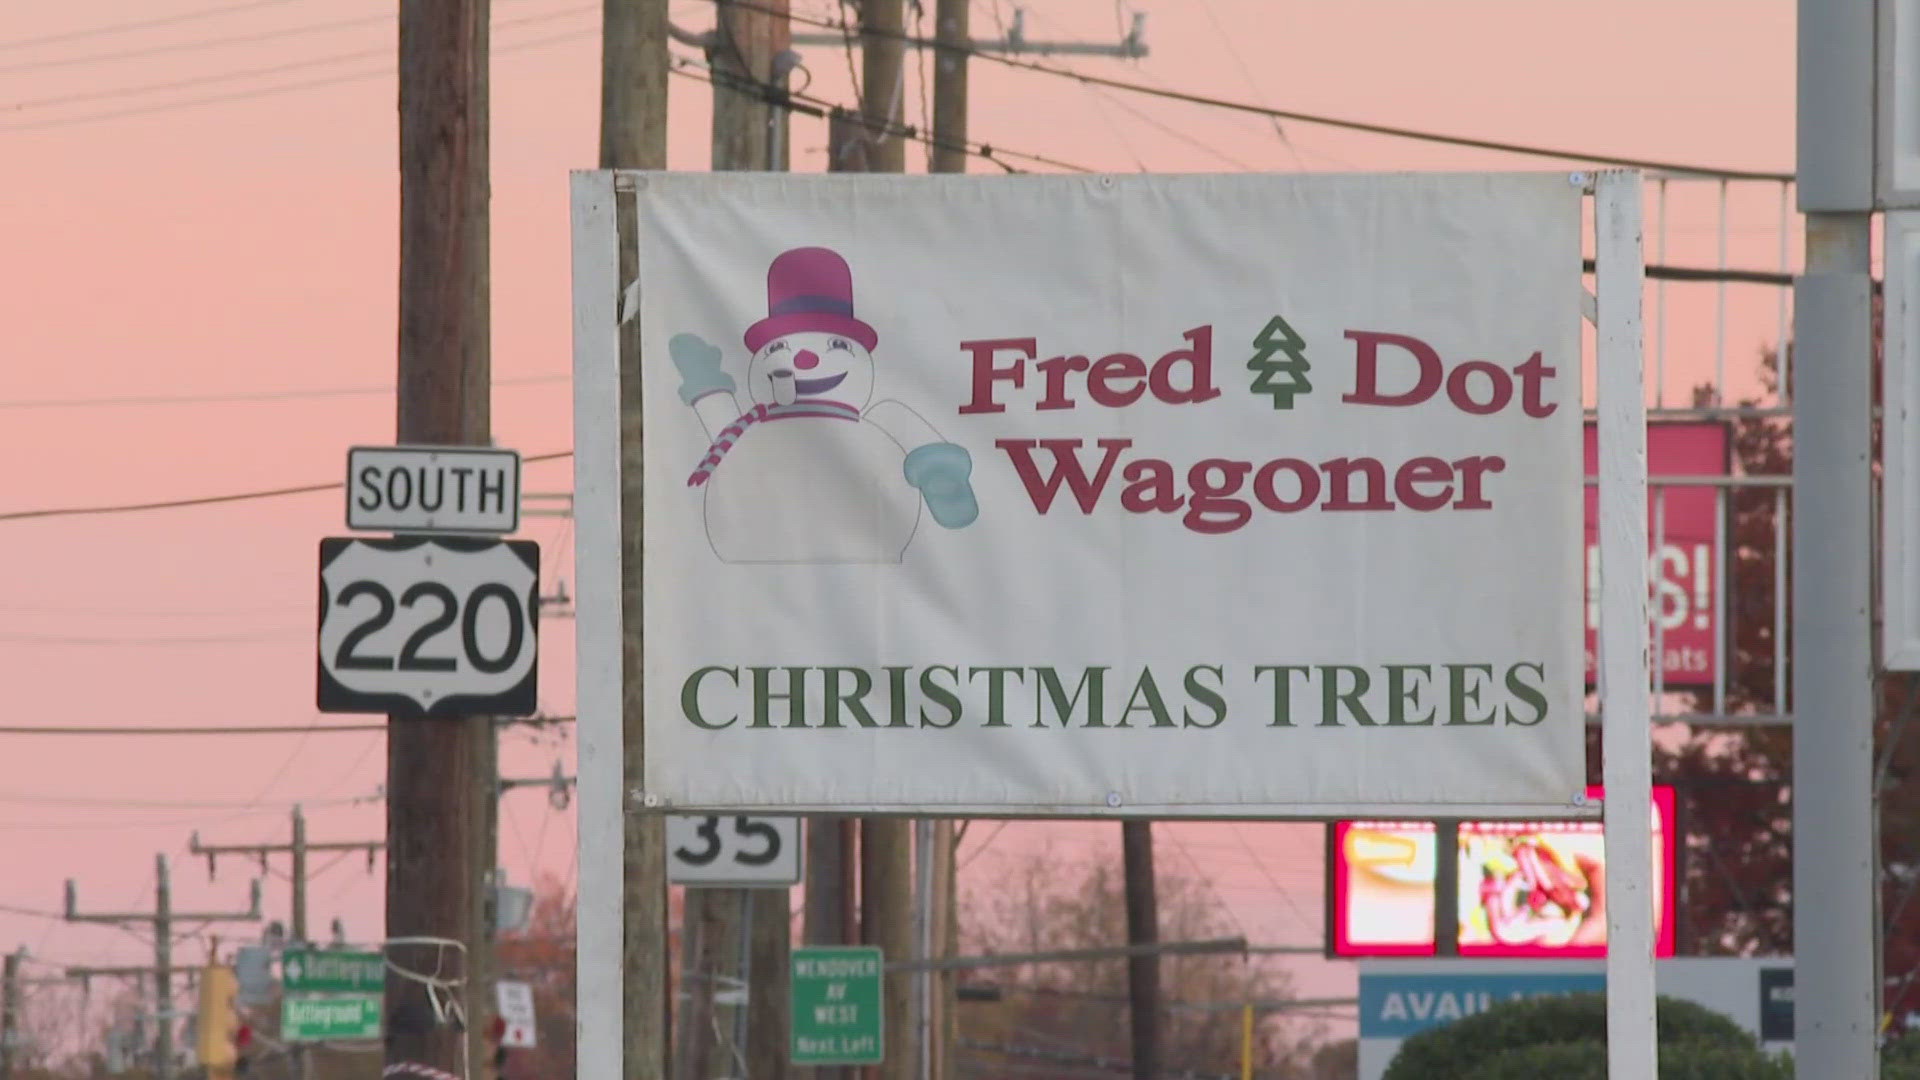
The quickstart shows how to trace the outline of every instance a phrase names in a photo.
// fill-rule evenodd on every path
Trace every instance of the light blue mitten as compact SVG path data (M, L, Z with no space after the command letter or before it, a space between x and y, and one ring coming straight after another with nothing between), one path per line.
M671 357L682 378L678 393L684 403L690 405L699 398L710 393L722 391L730 393L736 389L735 380L722 369L722 352L694 334L682 333L671 338L668 345Z
M923 444L909 453L903 463L906 481L921 492L935 521L947 529L964 528L978 518L978 505L970 484L971 458L966 449L953 442Z

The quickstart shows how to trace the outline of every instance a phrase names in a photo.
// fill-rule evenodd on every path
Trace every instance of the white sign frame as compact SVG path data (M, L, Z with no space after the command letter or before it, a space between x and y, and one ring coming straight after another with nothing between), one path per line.
M623 1071L625 824L628 813L662 808L627 778L623 710L628 706L620 510L622 466L638 467L637 450L622 443L621 320L631 316L637 290L619 276L618 191L632 189L634 174L581 170L571 175L577 518L576 553L582 578L610 584L581 590L576 618L580 764L580 880L577 1000L581 1076L617 1078ZM1596 288L1590 315L1596 327L1600 444L1602 611L1600 674L1606 787L1626 806L1641 808L1651 799L1649 637L1646 583L1647 527L1643 326L1642 179L1637 171L1570 175L1594 193ZM1639 1080L1654 1075L1653 904L1617 901L1609 906L1609 1076L1614 1080ZM1620 850L1609 862L1608 891L1619 900L1650 896L1651 820L1631 812L1609 834Z
M643 793L673 812L1209 817L1590 813L1581 761L1580 528L1580 210L1585 174L1508 172L1460 176L992 178L967 182L848 176L806 185L781 176L652 174L635 178L641 279L635 311L649 354L640 388L645 437ZM856 425L764 424L732 444L757 414L737 340L783 327L838 327L861 375L848 383ZM1008 259L1043 273L1082 274L1070 251L1117 230L1142 254L1121 292L1096 275L1052 291L1071 316L1001 273ZM1221 245L1268 268L1252 283L1199 294L1162 251ZM965 477L963 497L921 508L911 461L930 449ZM852 204L944 226L907 246L874 238ZM1125 350L1093 366L1076 412L1064 373L1041 355L1094 346ZM953 732L913 738L831 730L849 675L858 722ZM1149 512L1120 492L1117 457L1169 477ZM1452 461L1437 505L1402 482L1427 451ZM924 243L949 244L962 257L907 290L861 276L913 278ZM987 242L995 218L1053 206L1047 240L1025 230ZM816 731L774 736L766 692L787 680L796 686L784 725ZM874 337L923 357L888 388ZM1372 434L1382 406L1406 406L1391 452ZM1061 456L1101 478L1057 499ZM1141 366L1130 393L1102 396L1113 360ZM1383 228L1396 238L1371 255L1352 254L1351 232ZM1195 216L1179 231L1153 219L1166 200L1186 200ZM1315 392L1296 410L1287 379L1304 372L1309 340ZM1244 240L1250 229L1290 236L1291 259ZM1435 622L1494 602L1507 617L1462 620L1436 636ZM1508 473L1491 500L1458 467ZM1462 377L1489 374L1494 398L1475 404ZM1274 558L1327 568L1289 582ZM1351 455L1393 482L1355 483ZM704 211L736 206L746 231ZM1302 469L1297 504L1276 494ZM1430 573L1435 556L1459 560L1454 573ZM1470 717L1483 692L1495 712Z
M518 451L510 449L409 444L386 446L353 446L348 451L346 495L346 528L359 531L388 531L401 533L468 535L505 535L517 532L520 526L522 459ZM361 506L355 489L362 470L370 465L386 463L381 459L389 459L390 464L410 466L451 464L464 459L493 466L506 465L510 484L502 496L504 515L471 514L460 516L417 510L376 516Z
M705 815L672 815L667 817L665 853L669 884L702 887L735 888L785 888L798 884L802 876L804 841L799 817L717 813ZM770 852L762 830L771 830L773 837ZM769 857L765 862L757 861L762 852Z
M1920 306L1912 294L1920 285L1920 210L1890 211L1883 215L1884 288L1883 317L1884 382L1883 397L1884 476L1881 550L1883 554L1881 584L1884 625L1882 644L1884 666L1893 670L1920 670L1920 553L1913 550L1920 537L1920 437L1913 426L1920 421L1920 372L1916 372L1916 346L1920 344Z

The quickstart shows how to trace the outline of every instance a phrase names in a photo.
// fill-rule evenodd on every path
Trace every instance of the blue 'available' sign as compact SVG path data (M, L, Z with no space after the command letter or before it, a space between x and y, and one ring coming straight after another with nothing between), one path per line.
M1360 1038L1403 1038L1483 1011L1500 1002L1527 997L1605 990L1604 973L1492 974L1362 974L1359 980Z

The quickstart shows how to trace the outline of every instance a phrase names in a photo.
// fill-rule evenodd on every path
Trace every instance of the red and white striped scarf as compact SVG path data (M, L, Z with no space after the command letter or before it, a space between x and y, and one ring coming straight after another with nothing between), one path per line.
M721 431L710 445L706 454L687 480L688 487L702 486L748 428L757 423L768 420L802 416L824 416L854 420L859 419L859 412L854 407L835 402L820 401L783 406L778 405L756 404Z

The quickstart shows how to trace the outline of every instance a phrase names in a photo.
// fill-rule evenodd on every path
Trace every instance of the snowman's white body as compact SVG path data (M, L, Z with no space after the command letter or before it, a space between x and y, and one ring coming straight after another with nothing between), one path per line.
M706 532L715 553L729 563L899 563L918 526L922 498L903 476L904 450L886 431L864 417L779 414L747 427L704 484Z

